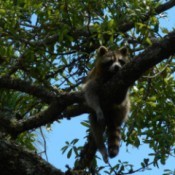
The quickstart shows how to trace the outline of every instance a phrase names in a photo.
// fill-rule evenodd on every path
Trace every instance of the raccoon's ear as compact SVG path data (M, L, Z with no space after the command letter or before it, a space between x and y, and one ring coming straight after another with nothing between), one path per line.
M127 47L123 47L119 49L120 53L124 56L127 56L129 52Z
M98 50L97 51L98 56L102 56L109 51L108 50L105 46L100 46Z

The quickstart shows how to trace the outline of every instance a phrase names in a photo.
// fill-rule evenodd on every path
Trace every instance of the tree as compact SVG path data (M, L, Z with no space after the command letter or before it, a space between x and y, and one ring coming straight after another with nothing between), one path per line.
M15 173L16 174L58 175L63 174L98 174L102 171L104 167L99 167L95 159L96 147L90 133L88 134L86 143L82 148L76 147L76 139L71 142L74 145L73 150L76 154L75 165L71 170L68 166L67 172L63 172L53 167L36 154L36 149L34 145L36 137L32 131L42 126L49 127L52 122L67 118L69 119L92 111L84 103L84 98L80 88L80 85L89 70L93 66L95 51L100 45L104 45L114 49L127 45L130 50L131 56L131 61L102 88L102 93L105 94L105 99L110 96L115 97L120 89L130 87L130 93L132 104L131 116L123 128L122 133L124 142L128 145L139 147L142 143L147 144L155 151L149 155L154 159L151 163L147 157L143 160L141 169L144 169L151 164L155 166L166 163L167 157L175 155L175 120L174 115L175 89L174 91L175 81L173 75L175 70L174 65L173 56L175 52L175 30L169 32L167 28L161 28L159 20L166 15L165 11L175 6L175 1L171 0L163 2L158 0L132 1L107 1L103 0L99 1L91 0L80 1L74 0L62 0L58 1L50 0L27 0L23 1L19 0L9 0L0 2L0 33L1 37L0 48L0 120L1 124L0 129L0 168L3 175ZM132 164L119 162L116 166L107 168L106 173L111 174L134 174L138 170L134 170ZM166 170L165 174L169 174L174 173L170 170ZM68 145L64 145L63 152L68 149ZM88 126L88 122L84 122L84 126ZM67 157L71 156L71 148Z

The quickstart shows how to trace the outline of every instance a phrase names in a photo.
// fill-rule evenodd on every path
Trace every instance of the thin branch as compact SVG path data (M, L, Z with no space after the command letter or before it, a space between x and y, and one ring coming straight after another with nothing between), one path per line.
M121 79L125 80L124 81L125 86L129 86L133 84L136 80L140 78L144 72L151 68L162 61L167 59L174 54L175 54L175 44L174 46L175 38L175 29L174 31L165 36L161 41L153 44L153 45L149 47L142 53L137 56L128 64L122 69L119 76L122 75Z
M160 14L161 13L175 6L175 0L171 0L159 6L155 9L155 13L150 12L144 15L145 16L140 19L143 22L148 20L151 16ZM57 41L59 36L58 34L54 34L54 35L46 37L45 39L37 41L30 41L32 42L27 41L24 39L22 39L23 41L24 42L34 46L40 47L38 46L45 46L53 43ZM82 29L78 30L71 30L69 34L69 35L74 37L77 38L84 36L85 37L89 37L90 39L90 33L93 36L97 35L94 32L94 31L93 27L89 27L90 32L87 30ZM135 23L133 22L124 21L123 24L121 24L117 30L118 31L125 33L126 32L133 28L135 25ZM80 48L74 48L74 50L80 50ZM98 46L100 45L96 45L96 49ZM62 25L61 23L60 25ZM57 28L59 28L58 26Z
M161 70L157 73L155 75L151 76L147 75L149 76L143 76L143 78L147 78L151 79L155 78L164 72L166 69L170 64L169 64L173 57L171 55L171 58L167 61L166 65L161 69L163 70Z
M157 15L175 6L175 0L171 0L163 4L158 6L155 10L155 14L153 15ZM121 32L125 33L126 32L134 27L134 22L125 22L121 25L120 25L118 30ZM153 16L152 11L150 14L150 12L146 14L145 13L144 17L141 18L141 21L146 21L151 17L149 16Z
M48 161L47 148L47 144L43 131L41 127L39 129L44 143L44 153L47 161Z
M133 174L137 172L143 171L151 165L155 163L153 162L155 161L151 162L144 167L139 168L130 172L124 173L114 174L117 175L124 175Z

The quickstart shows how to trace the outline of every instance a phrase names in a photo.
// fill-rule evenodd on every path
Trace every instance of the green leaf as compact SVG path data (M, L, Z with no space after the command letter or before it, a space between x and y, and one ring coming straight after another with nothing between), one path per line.
M80 139L75 139L71 141L71 144L75 145L79 140Z
M68 153L67 156L67 158L70 158L72 154L72 148L71 148Z
M145 166L148 166L149 159L144 159Z
M90 124L87 122L81 122L81 126L82 125L88 128L90 127Z
M162 26L161 31L162 29L162 33L167 34L169 33L169 30L167 28L163 28Z
M77 157L79 155L78 152L77 148L75 147L73 147L74 152Z
M155 96L153 96L149 98L149 101L156 101L157 97Z
M68 146L65 146L61 148L62 153L63 155L68 148Z
M61 60L64 64L65 65L69 64L67 62L67 60L64 56L63 58L62 56Z
M142 168L145 168L145 165L142 161L141 164Z
M70 145L70 143L68 141L64 142L68 145Z
M152 43L150 39L150 38L147 37L145 40L149 45L152 45Z
M156 107L158 105L154 102L149 101L145 103L149 104L151 107Z

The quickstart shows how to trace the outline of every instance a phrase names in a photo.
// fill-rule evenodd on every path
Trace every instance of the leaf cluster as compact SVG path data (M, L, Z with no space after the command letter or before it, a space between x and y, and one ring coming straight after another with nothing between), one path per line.
M15 125L19 126L14 137L20 145L25 145L29 150L34 150L35 135L28 130L47 124L59 119L72 117L89 111L85 109L76 93L72 95L71 92L78 91L88 72L93 67L95 55L95 50L101 45L106 45L112 50L127 44L130 51L131 60L135 59L138 54L143 52L150 46L162 39L162 35L166 34L170 31L166 27L161 28L159 20L161 16L157 15L172 7L173 0L166 2L164 6L160 0L138 0L134 1L94 0L46 0L7 0L0 2L0 34L1 38L0 49L0 112L5 114L0 117L3 133L5 124L10 123L7 127L10 134L14 132ZM137 81L131 89L131 95L132 110L128 121L123 130L123 139L127 145L131 145L138 148L143 144L147 144L152 150L148 156L150 158L145 158L141 164L141 169L135 170L129 162L123 162L119 161L114 167L108 167L105 173L131 174L146 169L150 162L155 166L166 163L167 157L175 155L175 126L174 109L175 97L174 62L173 57L166 61L162 62L155 67L147 71L143 77ZM67 159L75 155L78 165L78 158L81 154L82 146L77 146L78 138L71 141L66 141L65 145L62 149L62 153L67 153ZM89 171L98 173L105 169L102 167L98 167L95 160L94 165ZM87 122L82 123L85 127L89 127ZM171 170L166 170L165 173L170 174ZM38 121L41 117L42 121Z

